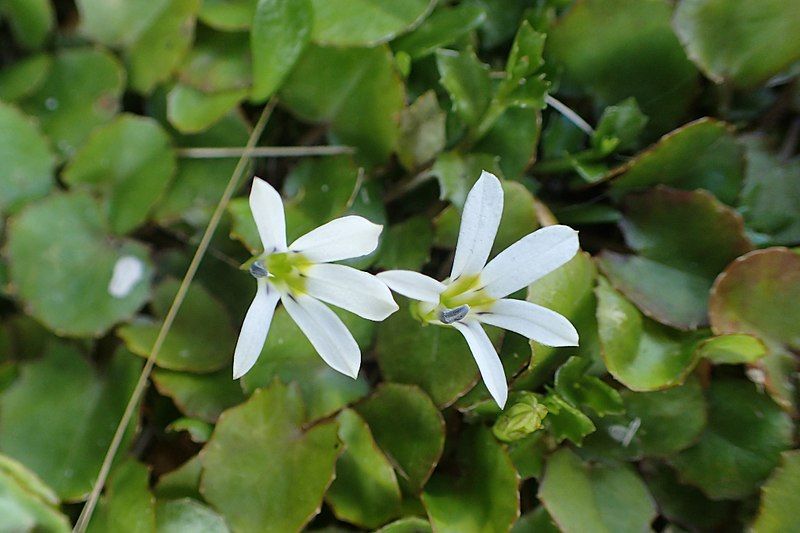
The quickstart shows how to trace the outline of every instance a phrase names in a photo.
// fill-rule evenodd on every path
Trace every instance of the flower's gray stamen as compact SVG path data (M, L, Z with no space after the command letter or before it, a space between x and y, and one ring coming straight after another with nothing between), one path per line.
M256 261L251 264L249 270L252 276L258 279L259 278L268 277L268 271L260 261Z
M458 307L452 309L448 309L442 310L439 314L439 319L442 323L447 324L451 324L455 322L459 321L466 317L470 309L469 305L465 304Z

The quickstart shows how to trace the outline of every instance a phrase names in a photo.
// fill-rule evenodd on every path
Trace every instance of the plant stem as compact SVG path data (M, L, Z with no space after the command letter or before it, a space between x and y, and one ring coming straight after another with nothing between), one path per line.
M271 157L269 158L320 156L351 154L355 152L355 148L348 146L264 146L260 147L198 147L177 149L177 156L185 158L202 159L256 157Z
M545 102L555 109L576 126L590 136L594 134L594 129L574 111L563 103L550 95L546 95Z

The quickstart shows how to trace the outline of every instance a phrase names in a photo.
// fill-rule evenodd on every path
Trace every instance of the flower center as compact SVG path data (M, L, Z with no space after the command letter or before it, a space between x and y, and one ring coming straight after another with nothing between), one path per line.
M441 325L449 325L463 320L469 315L470 311L493 303L495 299L486 294L481 284L480 275L463 276L451 283L445 282L447 287L440 296L438 304L433 304L419 301L413 310L414 315L423 323L437 323Z
M294 252L281 252L261 256L252 263L249 268L251 274L256 278L267 277L269 282L278 289L294 292L305 292L305 272L312 263L301 254Z

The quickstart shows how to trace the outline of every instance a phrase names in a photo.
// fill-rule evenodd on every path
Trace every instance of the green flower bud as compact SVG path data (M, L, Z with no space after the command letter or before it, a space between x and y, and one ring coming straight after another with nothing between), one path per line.
M509 442L519 440L536 431L542 428L542 421L548 413L547 408L538 402L537 398L532 394L526 394L516 403L504 411L497 420L493 428L493 432L496 438L502 441Z

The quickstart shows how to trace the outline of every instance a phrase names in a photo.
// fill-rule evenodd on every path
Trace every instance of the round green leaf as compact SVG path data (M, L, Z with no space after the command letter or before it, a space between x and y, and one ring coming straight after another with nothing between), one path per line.
M155 120L124 113L107 125L97 128L78 151L64 170L63 177L68 184L76 188L84 188L103 196L107 220L115 233L122 234L129 232L146 221L150 211L167 187L176 169L176 158L168 135Z
M681 333L661 325L642 316L635 306L612 288L602 277L596 291L598 301L597 316L603 359L609 372L629 389L640 391L652 391L677 385L683 382L697 362L697 355L694 349L695 335Z
M43 131L50 137L61 156L70 157L95 127L111 120L118 110L124 86L125 74L123 68L113 55L101 49L89 48L71 48L54 55L53 64L45 81L34 93L19 102L24 111L39 118Z
M36 90L45 80L52 65L52 59L49 55L42 53L21 59L14 63L6 66L0 72L0 100L11 102L27 96Z
M334 46L373 46L387 41L420 23L437 2L430 0L311 0L314 13L314 23L311 36L315 43Z
M47 140L41 133L36 123L13 106L0 102L0 158L3 162L3 169L0 173L0 188L4 192L0 197L0 213L11 211L29 201L45 195L52 189L55 158Z
M211 438L204 449L201 491L207 501L223 515L234 531L259 531L280 533L299 530L319 511L324 494L334 477L334 467L340 451L336 422L330 420L304 429L305 413L299 388L274 382L270 387L256 391L248 401L222 414Z
M785 248L770 248L752 252L733 262L719 277L715 283L711 295L710 311L712 327L715 333L750 333L770 342L796 350L800 350L800 262L800 256Z
M345 447L344 453L339 457L336 468L336 478L326 494L326 500L333 510L334 514L340 519L359 526L372 529L385 523L399 512L401 495L396 476L391 464L375 442L367 424L355 411L347 409L338 414L339 430L339 437Z
M391 523L376 531L376 533L432 533L431 527L428 521L417 517L407 517Z
M260 0L257 5L250 35L250 43L253 66L253 84L251 99L258 101L265 100L276 91L296 62L305 48L310 36L313 15L310 0Z
M6 0L1 7L5 15L9 17L14 35L17 41L27 48L40 48L46 40L56 21L55 10L50 0Z
M164 395L171 397L181 412L187 416L214 423L223 411L240 403L245 399L239 383L231 379L230 372L226 369L219 372L201 375L160 369L156 369L152 374L152 378L159 392Z
M393 269L418 270L430 260L430 250L433 239L433 232L429 218L417 216L397 224L392 225L386 230L385 243L381 248L376 267L387 270Z
M123 350L119 350L100 373L90 365L80 352L67 345L52 344L39 360L23 365L20 378L3 392L0 403L0 413L3 423L0 427L0 451L18 459L54 488L61 498L68 501L80 501L89 493L99 471L105 453L139 375L142 363ZM135 427L136 421L134 417L130 428Z
M199 491L200 482L202 470L202 464L200 459L200 455L195 455L178 467L160 476L154 490L156 497L166 499L191 498L198 500L202 500L202 496Z
M180 83L208 94L249 88L252 83L250 52L250 44L247 33L222 33L206 29L199 31L192 49L184 61L179 75Z
M678 4L675 14L674 25L677 34L686 48L689 56L710 78L718 83L729 81L747 87L757 85L778 74L800 58L800 6L792 0L763 0L755 3L732 0L684 0Z
M714 364L752 364L767 354L767 348L761 340L751 335L743 334L730 334L711 338L701 343L698 347L699 355Z
M538 496L560 529L566 533L639 531L649 531L651 523L657 514L655 505L644 483L633 468L627 464L583 463L570 449L562 448L549 458Z
M224 519L210 508L191 498L186 498L177 500L159 501L156 509L156 533L183 533L194 531L208 533L226 533L230 531Z
M88 37L103 44L110 46L120 46L134 42L160 12L169 4L170 0L127 0L122 3L112 3L101 0L76 0L81 22L81 32Z
M400 37L393 42L392 46L395 50L407 53L411 58L416 60L434 53L437 50L455 42L460 38L481 25L486 19L486 12L479 6L462 3L453 7L441 6L412 31Z
M305 336L282 306L275 311L268 336L259 358L253 367L242 379L243 388L249 392L268 386L277 378L285 382L296 382L300 389L307 411L307 418L314 420L332 414L346 405L364 397L369 391L369 386L364 377L354 380L330 368L322 359ZM371 344L374 328L373 324L352 314L340 311L338 314L363 351Z
M357 405L355 409L367 422L377 443L395 467L401 484L415 493L421 490L437 463L442 453L444 444L444 419L429 397L415 386L388 383L380 386L372 396Z
M754 533L778 533L790 530L796 526L795 511L800 504L800 451L796 450L783 453L781 466L777 468L762 488L762 501L760 510L753 526Z
M343 143L357 147L368 162L376 163L385 160L394 147L399 134L398 117L404 103L404 87L395 68L393 57L387 47L339 49L308 46L281 88L279 95L282 103L301 119L313 122L330 122L332 134Z
M10 277L16 293L29 314L60 335L83 336L100 336L118 322L130 318L146 301L149 296L152 269L146 248L133 241L112 241L107 237L99 207L87 195L73 193L52 195L27 207L10 221L7 249Z
M196 372L210 372L221 368L229 364L234 347L235 334L225 308L200 285L192 284L156 359L156 363L160 368ZM180 284L175 280L170 280L159 285L155 292L153 306L157 319L142 317L129 324L124 325L118 329L118 334L132 352L144 358L148 357L166 315Z
M708 390L709 414L708 426L697 444L669 460L678 471L682 480L697 486L712 499L739 499L752 494L778 463L781 452L789 448L792 442L793 425L791 419L767 396L758 392L755 386L747 381L721 378L713 380Z
M203 23L214 28L225 31L245 30L250 28L258 0L203 0L201 9L199 16Z
M709 118L702 118L681 127L664 136L656 143L623 165L611 171L613 192L620 194L661 184L684 190L706 189L723 202L732 206L737 200L744 176L744 150L734 137L732 125Z
M45 531L49 533L67 533L72 530L70 523L66 516L60 513L56 506L57 500L55 496L35 475L20 464L4 456L0 456L0 511L2 518L2 527L8 531L25 531L32 530Z
M155 533L156 523L155 518L155 499L149 491L149 470L146 466L131 459L128 459L116 466L109 477L104 495L100 502L90 523L88 533L101 533L111 531L123 533Z
M187 134L203 132L218 122L239 104L248 94L248 89L239 89L229 90L212 94L207 94L190 86L182 84L176 84L167 96L167 107L169 123L182 133Z
M690 102L696 86L696 70L687 57L671 27L672 6L662 0L584 0L574 4L548 34L547 51L549 56L564 67L565 84L576 85L595 97L600 107L611 105L633 96L651 120L652 130L658 133L671 129L683 116Z
M481 426L474 426L460 434L453 461L455 468L439 467L428 483L422 495L422 499L433 527L438 533L478 533L507 532L519 516L519 477L506 451L487 429Z

